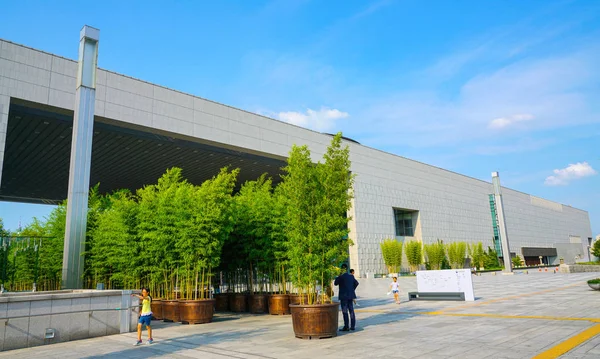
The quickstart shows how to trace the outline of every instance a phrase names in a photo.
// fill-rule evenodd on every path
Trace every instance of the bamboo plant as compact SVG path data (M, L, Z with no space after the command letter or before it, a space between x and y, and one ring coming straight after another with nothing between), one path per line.
M445 246L443 242L438 240L437 242L423 245L424 251L427 258L427 262L428 262L431 270L440 270L445 257Z
M318 286L324 289L329 286L335 275L339 274L339 265L348 258L349 235L348 224L349 218L347 214L351 206L353 177L350 171L349 147L342 147L342 134L337 134L333 139L324 156L324 161L315 165L311 160L311 155L307 146L293 146L284 171L282 186L286 199L286 234L288 238L287 253L289 260L288 274L294 285L299 288L302 300L306 299L308 304L317 304ZM325 302L325 290L322 290L323 296L320 301Z
M182 295L185 299L205 299L210 291L210 286L213 269L219 266L221 258L221 252L225 241L232 229L231 221L232 211L232 194L239 170L230 171L225 167L219 174L198 187L181 190L182 196L186 196L186 191L191 191L187 197L189 202L184 201L184 204L189 210L180 226L181 229L176 244L176 248L183 262L182 283L183 290Z
M388 273L398 273L401 267L402 263L402 243L394 239L385 239L380 245L384 262L388 270Z

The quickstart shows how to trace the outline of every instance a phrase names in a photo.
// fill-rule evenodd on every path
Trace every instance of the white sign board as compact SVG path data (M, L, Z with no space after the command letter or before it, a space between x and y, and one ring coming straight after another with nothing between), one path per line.
M417 288L418 292L463 292L465 296L465 301L475 301L471 270L469 269L458 269L456 270L436 270L418 271L416 272L417 280Z

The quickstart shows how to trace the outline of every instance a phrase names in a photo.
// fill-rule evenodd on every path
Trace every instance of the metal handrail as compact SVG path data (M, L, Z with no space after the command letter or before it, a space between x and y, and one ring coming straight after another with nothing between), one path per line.
M73 311L58 313L50 313L38 314L22 316L16 316L12 317L0 318L0 320L6 320L5 325L7 324L10 319L16 319L32 317L36 317L52 315L69 314L81 313L85 313L89 312L91 316L92 312L113 311L120 311L139 308L137 306L133 306L126 308L119 308L121 307L113 308L93 309L87 310L83 310Z

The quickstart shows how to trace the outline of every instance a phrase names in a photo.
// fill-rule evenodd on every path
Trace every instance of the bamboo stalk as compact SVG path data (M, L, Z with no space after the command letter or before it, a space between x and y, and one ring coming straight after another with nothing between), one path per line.
M196 271L195 288L195 300L198 300L198 279L199 273L200 272Z

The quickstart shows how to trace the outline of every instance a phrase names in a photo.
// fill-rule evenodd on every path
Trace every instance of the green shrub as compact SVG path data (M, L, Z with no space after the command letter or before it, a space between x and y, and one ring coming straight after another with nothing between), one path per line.
M480 269L484 267L485 253L485 252L483 248L483 243L479 242L475 244L469 245L468 249L469 255L471 259L471 266Z
M424 251L427 258L427 262L431 270L439 270L441 267L445 257L445 246L442 241L437 241L439 242L424 245Z
M380 245L384 261L389 273L398 273L401 267L402 261L402 243L394 239L385 239Z
M591 253L596 257L600 258L600 240L596 240L593 244L592 246Z
M422 243L416 240L412 240L405 243L405 249L407 258L410 268L412 272L416 271L423 262L423 254Z
M516 256L511 259L513 267L515 268L517 267L521 267L523 263L521 257L517 256Z
M446 249L447 247L448 256L450 264L453 269L460 269L464 267L465 257L467 250L467 244L464 242L454 242L446 245Z
M590 284L600 284L600 278L598 278L589 280L588 281L587 283Z
M495 268L501 268L498 258L497 252L490 247L488 247L488 249L484 256L483 260L484 268L488 269Z

